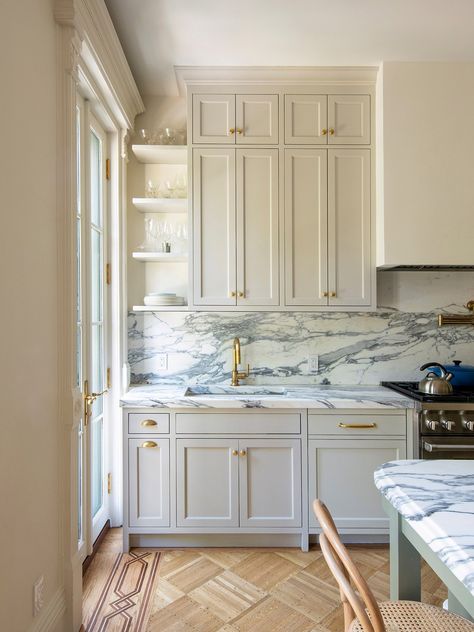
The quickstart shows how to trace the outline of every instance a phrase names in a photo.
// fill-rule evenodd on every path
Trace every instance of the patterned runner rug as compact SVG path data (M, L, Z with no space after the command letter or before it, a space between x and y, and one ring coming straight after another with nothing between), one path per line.
M101 592L95 607L88 614L84 624L86 632L145 632L150 612L151 604L157 583L160 558L160 553L138 550L125 554L118 554Z

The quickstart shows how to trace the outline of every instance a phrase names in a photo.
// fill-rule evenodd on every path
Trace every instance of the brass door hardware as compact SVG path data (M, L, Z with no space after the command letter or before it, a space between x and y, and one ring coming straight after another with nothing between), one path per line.
M107 478L107 493L110 494L111 494L112 488L112 474L110 473L108 473Z
M141 426L146 427L150 427L157 426L157 422L156 421L151 419L146 419L148 420L144 420L141 422Z
M329 135L331 135L331 136L335 134L335 132L334 128L329 128Z
M465 307L472 313L467 315L457 314L438 314L438 326L441 327L447 325L460 325L465 324L469 325L474 325L474 300L472 299L467 302Z
M88 380L85 379L83 389L84 411L84 425L87 426L91 412L91 407L94 401L99 397L107 393L108 389L104 389L103 391L96 393L97 392L89 393L88 389L89 385Z
M325 128L324 127L321 131L321 135L324 136L327 134L327 129Z
M240 450L239 454L241 455L239 456L246 456L246 450Z
M106 283L107 285L111 285L111 265L112 264L108 263L106 265Z
M109 368L107 368L106 375L107 389L111 389L112 385L111 384L111 369Z
M337 295L337 293L335 292L330 292L329 295L331 297L336 297Z
M234 456L238 456L238 451L234 449L233 451L232 449L232 455Z
M235 291L231 291L230 293L229 291L229 296L230 298L234 298L236 296L236 292Z
M237 128L237 133L240 135L242 135L244 130L241 128Z
M245 295L245 293L241 291L240 290L237 294L239 298L243 298Z
M111 165L110 160L108 157L105 162L106 180L110 180L111 178Z
M326 291L325 291L321 293L322 295L322 297L328 297L329 295L330 294Z
M376 423L360 424L350 424L340 422L338 425L339 428L348 429L369 429L376 428L377 424Z
M229 131L229 135L233 135L235 132L235 128L230 128Z
M140 446L143 448L153 448L157 447L157 443L153 441L146 441Z

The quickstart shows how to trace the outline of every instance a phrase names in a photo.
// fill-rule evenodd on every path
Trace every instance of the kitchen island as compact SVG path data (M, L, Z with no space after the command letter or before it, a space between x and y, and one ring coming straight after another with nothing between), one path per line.
M391 599L420 600L420 555L428 562L448 588L448 609L467 618L474 619L474 460L402 460L386 463L377 469L374 476L376 486L383 495L385 507L390 519Z

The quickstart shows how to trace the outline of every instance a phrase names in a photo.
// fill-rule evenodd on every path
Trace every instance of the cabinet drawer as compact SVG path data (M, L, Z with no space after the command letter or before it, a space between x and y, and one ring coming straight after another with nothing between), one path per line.
M369 414L351 414L343 413L332 415L315 415L309 414L308 419L308 433L311 435L329 435L350 436L393 435L406 435L406 419L404 415L399 415L395 414L391 415Z
M165 413L129 413L128 418L128 428L129 434L165 434L169 433L169 414Z
M182 434L186 433L193 434L231 434L235 435L244 434L299 434L301 426L299 414L278 414L252 413L211 413L207 414L191 413L177 413L176 418L176 434Z

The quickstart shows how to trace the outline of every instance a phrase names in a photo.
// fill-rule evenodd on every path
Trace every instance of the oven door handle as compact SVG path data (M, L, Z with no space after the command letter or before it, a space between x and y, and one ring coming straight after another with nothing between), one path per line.
M429 452L440 451L474 451L474 445L467 444L435 444L429 443L425 441L424 444L424 449Z

